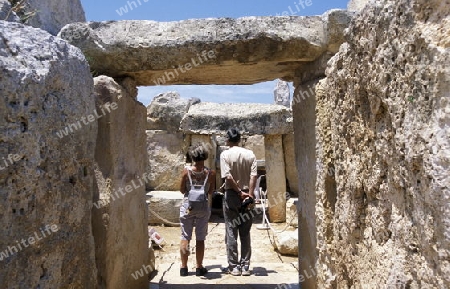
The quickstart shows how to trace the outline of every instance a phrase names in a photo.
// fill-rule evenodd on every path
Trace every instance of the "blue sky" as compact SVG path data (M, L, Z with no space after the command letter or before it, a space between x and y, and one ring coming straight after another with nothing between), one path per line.
M88 21L133 20L176 21L195 18L210 18L229 17L236 18L246 16L278 16L283 14L293 16L320 15L331 9L345 9L349 0L252 0L198 0L194 1L182 0L167 0L163 1L151 0L81 0ZM272 81L248 86L197 85L140 87L138 98L144 105L148 105L156 94L168 91L179 91L182 98L199 97L202 101L221 102L250 102L273 103L273 91L276 81Z

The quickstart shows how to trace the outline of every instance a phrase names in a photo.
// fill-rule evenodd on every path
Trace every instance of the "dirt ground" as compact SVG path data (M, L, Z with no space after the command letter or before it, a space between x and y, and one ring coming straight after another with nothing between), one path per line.
M179 277L180 259L179 255L180 227L151 226L164 238L164 246L160 249L154 246L154 250L157 270L152 278L150 288L154 289L165 288L188 288L187 284L207 284L211 288L220 288L212 284L221 284L222 288L287 288L291 289L298 288L298 257L290 256L283 256L274 249L274 238L277 231L294 231L295 229L285 224L271 224L274 230L258 230L262 222L262 215L258 215L254 220L251 231L252 245L252 254L251 263L252 277L223 275L221 268L227 266L226 249L224 239L225 228L224 221L219 212L214 212L210 219L205 247L204 265L210 272L199 282L199 277L195 276L195 240L191 240L191 253L188 264L190 275L186 277Z

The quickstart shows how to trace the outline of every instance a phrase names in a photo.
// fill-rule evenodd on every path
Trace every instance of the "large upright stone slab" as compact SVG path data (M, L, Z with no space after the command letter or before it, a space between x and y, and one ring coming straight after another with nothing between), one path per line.
M185 138L181 132L175 133L170 133L164 130L147 130L147 151L148 165L146 170L148 178L146 186L147 190L170 191L178 191L180 187L180 177L186 163L186 158L185 154L188 144L185 143Z
M299 266L300 272L310 272L311 268L315 268L317 258L316 245L317 247L316 211L315 213L316 200L315 191L317 170L316 172L316 114L315 81L303 85L296 81L294 84L296 88L294 93L293 108L293 112L295 123L294 127L295 151L299 188L298 199L298 215L299 241L301 245L299 248ZM309 288L317 288L316 273L311 278L299 279L302 287Z
M85 14L80 0L25 0L23 13L29 13L34 12L34 14L26 20L25 24L48 31L51 35L57 35L61 28L67 24L77 22L86 22Z
M241 139L241 143L240 145L245 148L252 150L257 160L263 160L265 159L265 155L264 136L262 135L248 135L250 136L245 136Z
M102 117L98 119L99 128L97 145L95 149L96 173L96 188L94 196L93 219L93 230L95 239L99 286L109 289L121 288L140 289L148 288L148 274L152 271L148 248L147 209L145 193L145 186L147 158L145 129L146 125L146 110L144 106L135 100L135 89L130 91L109 77L99 76L94 79L97 109ZM142 272L141 277L135 272Z
M92 69L99 73L115 77L129 76L135 79L138 85L197 84L251 84L281 78L285 80L293 80L295 70L302 68L305 63L316 60L329 50L333 52L343 42L343 32L350 22L350 17L347 11L337 10L322 16L302 17L247 17L236 19L227 18L213 19L194 19L175 22L132 21L77 23L65 26L59 35L81 49L88 57Z
M283 149L284 159L285 165L286 177L289 187L288 191L292 194L297 197L299 190L299 184L297 172L297 165L295 157L295 141L294 134L287 134L282 136L283 144Z
M284 156L282 148L283 144L281 135L266 135L264 140L265 146L265 164L266 172L267 194L267 198L269 205L268 213L269 213L269 221L278 223L286 221L286 180Z
M92 75L81 51L46 32L16 23L0 21L0 203L0 288L91 288L97 284L91 218L94 173L93 164L97 127L95 122L84 124L80 120L95 110Z
M325 88L327 92L321 94L322 100L317 102L318 121L330 124L318 126L318 167L323 171L334 172L335 185L324 172L319 173L316 212L327 211L327 219L317 220L319 259L317 263L318 288L350 287L359 288L450 288L450 127L450 36L450 6L448 1L402 0L374 1L361 12L349 29L347 37L348 44L341 46L340 52L330 61Z
M181 98L178 92L171 91L155 96L147 109L147 147L149 163L147 168L147 172L149 176L147 183L147 190L171 191L175 191L179 190L180 184L180 177L186 162L185 154L189 145L189 139L180 130L180 122L189 109L192 104L201 101L198 99L189 99Z

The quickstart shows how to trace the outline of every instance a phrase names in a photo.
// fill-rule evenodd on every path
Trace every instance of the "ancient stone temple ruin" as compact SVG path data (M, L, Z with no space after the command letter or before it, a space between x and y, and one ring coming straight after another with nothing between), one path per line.
M156 97L148 107L147 125L149 165L148 170L149 180L147 189L153 191L179 191L179 181L178 177L186 164L186 148L192 144L200 143L209 148L210 156L206 162L206 166L220 172L219 160L220 152L224 150L226 145L224 135L228 128L233 127L239 128L243 135L242 146L253 150L257 158L261 173L265 178L267 186L263 189L273 193L268 194L269 200L274 205L270 207L272 221L279 222L286 222L285 201L279 201L280 197L285 199L284 193L288 191L294 196L298 196L298 187L294 154L294 142L292 118L292 111L281 105L247 104L228 104L206 103L195 100L182 99L176 92L170 92ZM165 201L159 206L164 212L162 217L172 216L171 222L178 218L178 208L167 208ZM218 172L216 184L217 189L223 184ZM168 192L167 197L173 199L174 194ZM151 196L162 195L152 192ZM151 218L156 216L149 212Z
M450 3L441 0L351 1L350 10L332 10L318 17L255 17L188 20L176 22L134 21L86 22L83 15L54 13L55 1L41 1L34 9L42 12L33 27L20 23L8 1L0 1L0 28L0 89L2 97L0 104L0 288L148 288L147 278L134 279L131 274L144 265L149 274L155 261L148 246L146 190L169 190L154 180L170 179L166 172L154 170L155 164L162 162L157 146L167 151L175 165L172 174L182 166L184 147L195 141L210 142L211 146L221 147L220 134L231 123L243 128L249 137L263 137L268 190L274 192L286 191L287 182L298 198L299 272L314 271L310 278L298 277L301 288L450 288L450 68ZM238 110L231 103L226 116L213 104L173 97L165 119L160 117L156 106L145 108L137 99L137 87L159 84L251 84L276 79L293 82L292 112L285 106L261 106L243 116L235 117L232 112ZM79 1L62 0L57 3L69 11L80 11ZM283 208L273 207L272 217L283 222ZM285 174L271 180L273 170ZM47 15L66 16L56 20Z

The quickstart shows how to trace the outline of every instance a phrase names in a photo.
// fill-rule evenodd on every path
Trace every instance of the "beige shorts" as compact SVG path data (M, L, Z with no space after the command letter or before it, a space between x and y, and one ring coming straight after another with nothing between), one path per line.
M195 236L197 241L202 241L206 238L208 231L208 224L211 212L208 202L201 203L197 204L187 213L189 205L188 199L187 201L186 197L183 201L183 204L180 208L181 239L182 240L191 240L192 238L193 229L195 226Z

